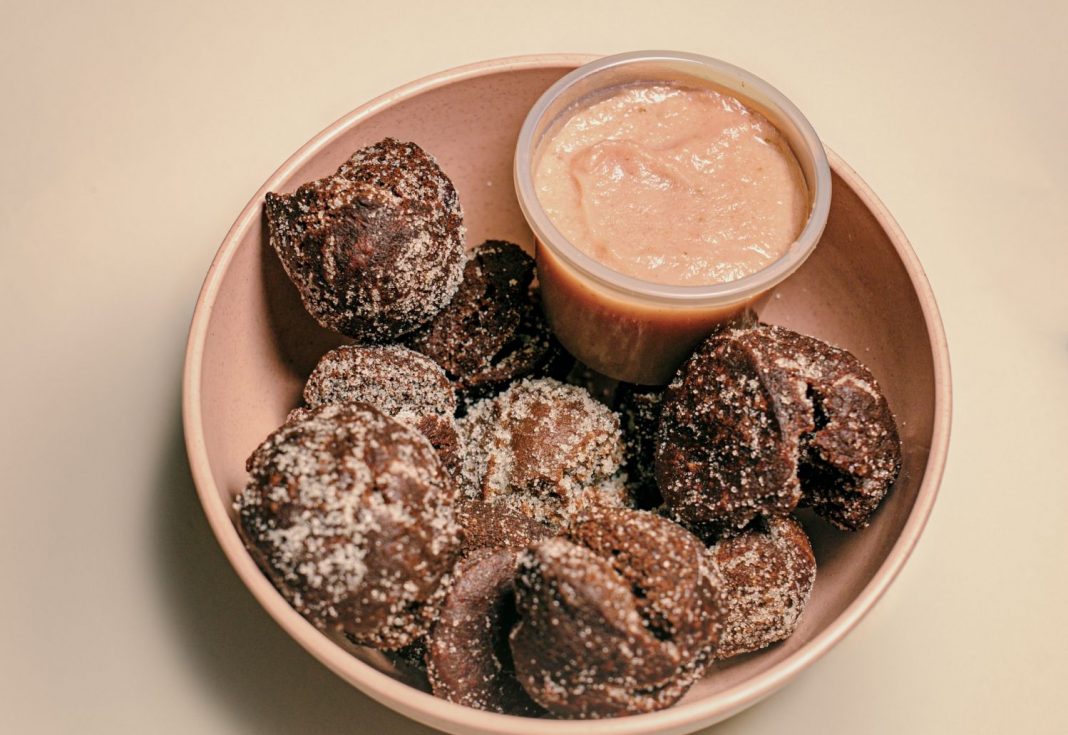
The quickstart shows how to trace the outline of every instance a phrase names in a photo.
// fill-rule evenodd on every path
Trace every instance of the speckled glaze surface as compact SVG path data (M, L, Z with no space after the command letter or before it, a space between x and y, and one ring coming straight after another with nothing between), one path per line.
M833 190L830 218L821 242L802 269L777 288L760 312L762 318L846 347L869 366L882 385L900 426L905 461L897 485L869 529L857 534L843 533L805 515L819 569L811 601L798 631L782 644L714 666L678 705L658 713L592 722L532 720L482 712L446 702L412 686L382 655L370 650L354 656L314 628L288 606L258 569L238 538L230 502L245 484L244 459L299 401L303 382L323 352L341 343L341 338L315 325L266 242L262 205L266 191L290 192L304 182L330 173L356 149L387 136L416 141L436 157L459 191L468 227L468 243L504 238L532 248L532 238L515 200L511 168L516 136L529 107L554 80L593 57L574 54L497 59L452 70L414 82L361 106L319 134L287 160L252 198L226 237L208 273L195 310L186 355L183 410L188 454L199 495L216 537L238 574L266 610L294 639L337 674L387 706L428 725L453 733L685 733L724 719L773 692L829 650L872 607L902 567L918 539L935 500L948 446L951 404L948 350L934 299L918 260L892 217L852 169L832 152Z

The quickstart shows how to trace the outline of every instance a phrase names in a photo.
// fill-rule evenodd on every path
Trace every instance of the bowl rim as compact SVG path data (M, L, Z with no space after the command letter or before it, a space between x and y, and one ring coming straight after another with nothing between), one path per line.
M921 265L901 228L878 198L850 166L828 148L827 153L832 170L850 186L890 238L917 295L930 341L934 379L934 416L928 459L915 502L905 523L882 565L848 607L813 639L768 670L708 698L641 715L593 721L536 720L481 711L455 704L410 687L352 656L293 610L263 575L241 541L214 482L202 426L201 402L203 352L214 307L223 279L242 239L260 212L264 193L277 188L279 183L353 125L389 107L427 91L459 81L511 71L577 67L598 57L590 54L540 54L497 58L460 66L423 77L385 93L352 110L309 140L285 161L255 193L226 234L210 266L198 296L191 323L184 362L182 412L186 448L194 484L212 532L235 571L263 608L298 644L343 679L386 706L425 725L455 730L520 735L535 730L566 735L581 733L611 733L619 735L667 731L689 731L725 719L774 692L821 657L854 628L885 592L909 558L930 516L946 462L951 425L952 393L948 344L933 292Z

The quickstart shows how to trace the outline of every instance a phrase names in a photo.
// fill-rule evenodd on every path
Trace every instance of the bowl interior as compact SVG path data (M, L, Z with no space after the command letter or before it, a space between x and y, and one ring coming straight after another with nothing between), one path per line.
M777 289L762 309L762 317L849 349L870 367L882 385L900 426L905 462L897 484L869 529L854 535L837 531L813 516L802 516L818 558L817 584L800 628L790 639L767 650L718 665L690 691L683 703L705 701L765 674L819 637L852 604L883 566L913 512L927 467L936 423L936 364L940 335L929 335L922 298L895 243L896 228L884 228L861 181L832 153L833 191L829 222L821 242L804 266ZM231 501L246 483L244 460L298 402L303 381L321 354L344 340L318 327L306 313L268 244L259 204L230 231L197 309L204 327L191 340L203 339L192 383L186 389L199 410L188 427L192 460L207 469L195 475L210 518L231 560L251 565L235 534L226 532L225 521L233 524ZM458 188L472 246L488 238L511 240L531 249L533 240L520 212L512 185L512 158L519 128L529 108L546 88L576 65L560 58L536 64L488 64L481 72L456 75L404 90L348 117L313 141L268 183L270 190L290 192L304 182L333 172L355 149L386 136L415 141L436 157ZM384 673L402 680L408 678L378 653L368 650L353 654ZM358 686L369 672L360 665L347 666L332 649L330 666ZM318 655L337 644L316 633L303 643ZM279 619L280 595L268 609ZM447 715L433 724L453 729ZM923 489L933 495L937 478ZM730 714L725 704L718 715Z

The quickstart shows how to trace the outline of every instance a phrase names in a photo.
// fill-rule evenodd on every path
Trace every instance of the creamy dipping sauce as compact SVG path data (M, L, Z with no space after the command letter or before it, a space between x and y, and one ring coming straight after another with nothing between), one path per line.
M801 232L809 213L809 196L799 164L782 134L763 116L732 97L713 90L650 83L625 87L610 97L577 111L549 136L536 159L533 177L537 198L557 229L577 248L605 266L629 276L663 284L695 286L726 282L757 272L782 256Z

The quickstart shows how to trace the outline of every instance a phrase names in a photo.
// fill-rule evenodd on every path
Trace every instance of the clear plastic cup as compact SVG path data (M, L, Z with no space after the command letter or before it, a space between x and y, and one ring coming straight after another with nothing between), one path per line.
M823 146L809 122L787 98L763 80L737 67L712 58L680 52L642 51L606 57L577 68L550 87L530 110L519 135L514 164L515 186L521 208L535 236L537 269L545 315L558 339L574 356L593 369L612 378L640 384L657 385L669 382L679 365L716 326L737 317L798 268L812 252L827 223L831 190L830 170ZM612 270L576 248L555 227L537 199L532 172L543 141L576 110L608 97L625 84L656 82L710 88L730 94L768 118L789 143L804 176L810 199L809 217L796 240L782 257L756 273L730 282L697 286L676 286L645 281Z

